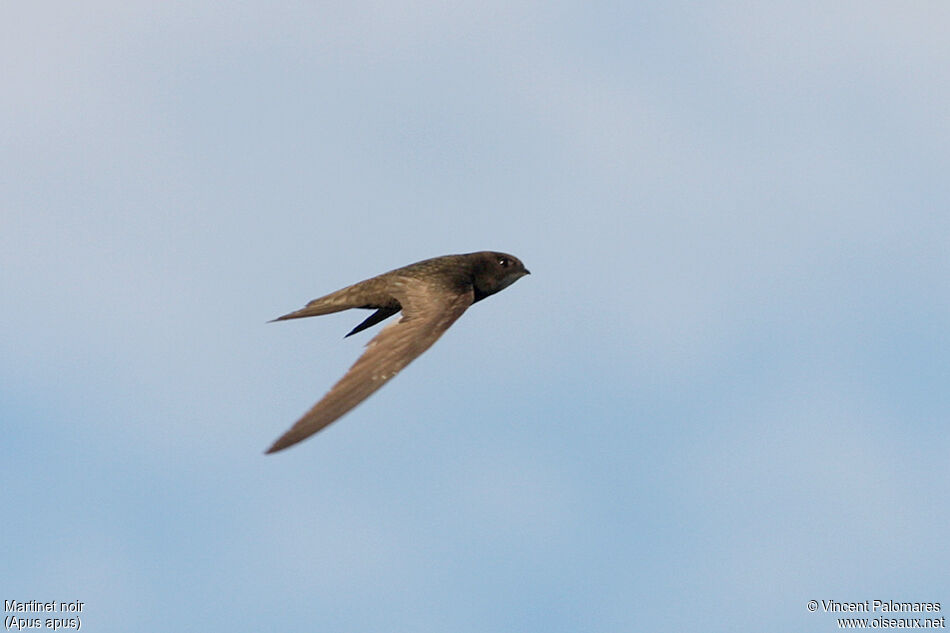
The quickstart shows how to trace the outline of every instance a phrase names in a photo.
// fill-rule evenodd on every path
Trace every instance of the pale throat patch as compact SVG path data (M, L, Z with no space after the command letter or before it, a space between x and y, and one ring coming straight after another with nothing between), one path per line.
M499 284L497 292L506 288L519 279L525 275L522 273L513 273L503 278Z

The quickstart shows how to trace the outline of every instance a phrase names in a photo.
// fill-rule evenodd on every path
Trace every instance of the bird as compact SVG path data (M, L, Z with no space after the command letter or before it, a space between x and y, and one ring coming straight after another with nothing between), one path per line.
M364 352L337 383L308 411L267 449L266 454L278 452L306 439L338 419L362 402L424 352L473 304L504 289L530 272L517 257L501 252L481 251L472 253L441 256L407 265L346 287L311 301L303 308L278 317L271 322L321 315L355 308L376 310L372 314L351 330L344 338L360 332L389 318L401 311L401 318L387 326L367 344Z

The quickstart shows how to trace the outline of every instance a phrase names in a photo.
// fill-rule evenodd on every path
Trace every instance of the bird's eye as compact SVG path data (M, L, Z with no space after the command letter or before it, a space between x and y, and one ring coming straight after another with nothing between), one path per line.
M505 257L501 257L503 258L499 258L498 262L502 267L506 268L510 266L510 260Z

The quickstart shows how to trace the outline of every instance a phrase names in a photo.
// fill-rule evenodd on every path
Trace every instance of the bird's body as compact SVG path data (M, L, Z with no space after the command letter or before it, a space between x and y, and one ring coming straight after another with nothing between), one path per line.
M450 255L421 261L360 282L309 302L304 308L279 317L275 321L321 315L353 308L374 309L374 313L349 332L348 336L374 325L402 311L402 318L384 329L368 343L366 351L330 391L268 449L268 453L276 452L305 439L336 420L369 396L433 344L456 319L472 304L503 289L529 272L518 259L510 255L488 251L461 255Z

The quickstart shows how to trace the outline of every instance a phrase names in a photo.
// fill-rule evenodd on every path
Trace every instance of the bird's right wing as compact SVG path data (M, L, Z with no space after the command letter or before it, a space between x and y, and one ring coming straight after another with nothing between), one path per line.
M277 452L305 439L339 418L373 393L432 345L473 302L474 295L471 289L461 294L411 278L400 278L394 282L392 293L402 305L402 317L395 323L386 327L368 343L365 352L321 400L317 403L268 449L267 453Z

